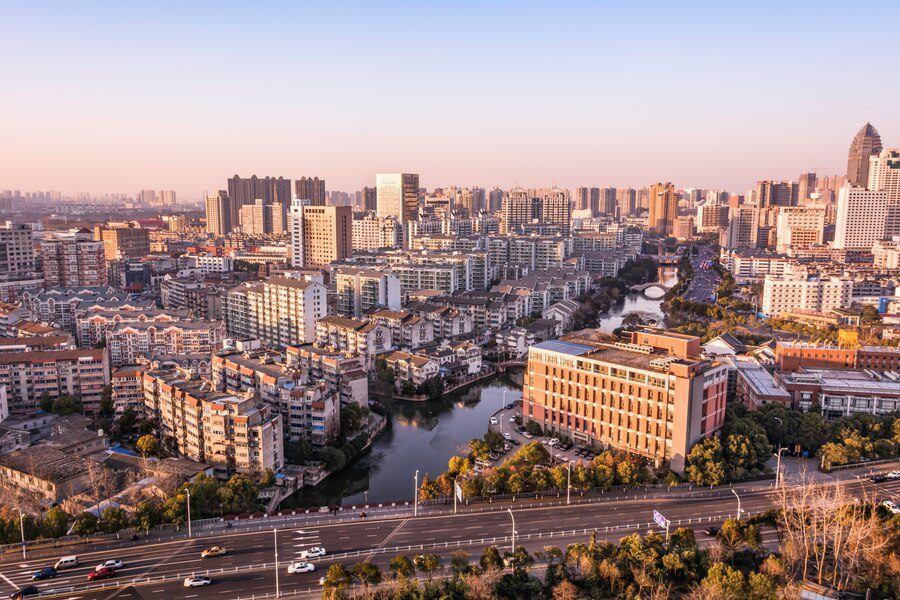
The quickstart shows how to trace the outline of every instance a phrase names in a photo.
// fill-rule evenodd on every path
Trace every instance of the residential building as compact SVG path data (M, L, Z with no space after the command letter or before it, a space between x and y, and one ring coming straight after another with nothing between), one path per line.
M377 192L376 213L379 218L394 217L401 224L418 219L419 203L419 175L404 173L376 174L376 188Z
M429 358L400 351L395 351L386 357L386 363L393 371L397 382L408 382L418 387L430 379L438 376L440 371L439 364L433 360Z
M571 207L568 191L556 188L546 189L529 189L515 188L508 191L503 198L501 224L501 233L522 233L527 225L538 224L554 228L559 235L568 236L570 232L571 222Z
M865 188L869 180L868 174L871 155L877 155L882 149L882 144L879 132L868 122L857 132L852 141L848 152L847 185Z
M30 312L33 320L53 324L60 328L73 334L77 332L77 319L83 315L100 310L139 310L153 307L156 303L151 299L132 300L128 293L118 291L112 288L96 287L98 288L50 288L37 291L25 291L22 295L22 303Z
M371 358L380 353L390 350L392 341L391 331L386 327L373 322L336 316L328 316L317 320L316 327L316 346L350 354Z
M388 217L380 218L372 212L356 213L352 223L352 233L351 238L353 249L357 251L374 250L385 248L396 248L402 246L402 229L399 221L394 217Z
M678 208L678 199L673 185L669 182L666 183L655 183L650 188L648 229L652 232L664 237L673 235Z
M845 308L850 307L854 281L837 277L821 277L790 273L780 277L766 276L764 280L761 310L764 315L777 317L784 313L794 310L803 310L823 313L836 308Z
M129 224L112 224L105 226L96 225L94 229L94 239L103 242L105 259L109 261L119 260L125 258L143 258L150 254L150 245L149 230Z
M823 205L811 204L799 206L782 207L777 214L776 249L778 253L788 253L795 250L808 248L813 245L823 244L826 221L827 207Z
M287 229L284 205L267 203L263 199L258 199L250 204L245 204L240 207L239 220L242 233L250 235L282 235Z
M280 277L272 277L264 281L237 286L226 293L223 309L228 335L241 339L260 339L263 343L279 348L313 342L316 338L316 321L325 317L327 311L325 286L320 282Z
M301 200L308 200L310 206L324 206L326 202L325 180L317 177L304 177L294 180L294 197Z
M390 266L373 265L364 267L342 266L333 271L337 300L337 311L339 315L359 318L364 314L373 309L383 307L392 310L399 310L401 306L401 290L400 281Z
M833 247L839 249L870 249L876 241L882 240L885 236L888 213L888 196L886 191L874 191L847 185L839 191Z
M284 464L282 417L273 406L260 401L252 394L231 394L214 390L210 382L201 380L188 372L176 368L145 371L143 378L145 409L147 417L156 420L163 438L171 439L178 454L191 460L209 463L215 467L217 476L228 477L231 473L254 474L262 473L265 469L280 470Z
M135 309L133 310L94 310L79 316L76 320L76 336L79 346L85 348L97 346L102 342L106 342L106 333L118 324L146 323L150 322L162 326L187 320L189 316L188 312L183 310Z
M578 443L591 443L644 456L659 465L668 461L674 471L683 472L689 450L698 441L715 433L724 422L727 384L727 368L722 364L700 358L700 337L646 330L632 333L631 343L605 344L583 336L546 341L529 348L523 398L523 422L536 422L550 435L566 435Z
M368 315L371 321L387 328L390 333L392 346L396 348L405 348L415 350L434 341L434 332L432 324L423 317L401 310L393 310L385 308L372 311Z
M145 366L125 365L112 370L111 379L112 398L116 417L120 417L129 409L137 415L142 415L144 404L143 385L142 380Z
M239 221L240 217L239 213L233 213L234 208L234 203L225 190L220 190L213 196L207 196L205 203L206 219L206 229L208 233L215 235L226 235L232 232Z
M261 199L266 204L279 204L286 209L291 199L291 180L283 177L267 177L261 178L254 175L246 179L236 175L228 180L227 196L230 198L232 207L231 213L233 217L233 226L236 227L240 224L239 219L240 211L242 206L255 203L257 199Z
M733 248L756 248L758 240L758 233L759 207L755 205L742 205L730 209L730 215L727 230L725 236L725 246L730 249Z
M295 200L291 207L291 263L293 267L322 268L351 256L353 252L352 234L353 230L353 218L351 206L310 206L301 204L305 200Z
M45 394L52 400L64 395L79 396L86 412L94 413L99 409L103 388L110 383L109 356L106 349L53 350L0 353L0 385L6 388L8 404L12 412L33 412L39 408L41 399Z
M886 148L876 155L870 156L867 189L874 191L882 191L887 192L888 201L893 204L900 203L900 151L895 148Z
M7 225L0 228L0 276L13 277L30 277L34 275L36 268L34 246L33 230L31 225L21 223L17 224L7 223Z
M119 323L106 330L105 337L112 366L131 364L147 360L155 354L174 355L197 354L207 354L215 352L221 348L224 331L221 321L183 321L175 323L143 322Z
M364 407L368 407L368 383L367 360L363 357L316 347L311 344L297 347L288 347L285 352L286 364L289 368L305 377L307 381L324 381L330 391L339 394L342 404L354 402Z
M778 181L764 180L757 183L755 199L759 207L764 208L777 206L782 207L796 206L799 202L799 186L796 182L790 181Z
M72 233L57 233L40 241L40 251L42 262L42 269L45 285L52 287L95 287L108 285L108 274L106 266L104 246L102 242L93 240L91 232L85 229Z

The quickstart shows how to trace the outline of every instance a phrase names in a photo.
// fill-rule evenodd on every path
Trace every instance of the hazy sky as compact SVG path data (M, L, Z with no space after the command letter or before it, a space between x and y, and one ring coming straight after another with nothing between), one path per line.
M760 178L792 178L813 167L823 174L845 171L848 144L871 110L871 119L887 145L900 145L900 84L897 50L900 4L889 2L380 2L55 2L2 0L0 15L0 112L0 189L133 192L142 188L176 189L182 198L199 198L203 190L222 188L230 175L324 176L328 188L352 191L374 183L375 172L420 172L422 186L461 185L645 185L655 180L671 180L679 186L722 187L743 191Z

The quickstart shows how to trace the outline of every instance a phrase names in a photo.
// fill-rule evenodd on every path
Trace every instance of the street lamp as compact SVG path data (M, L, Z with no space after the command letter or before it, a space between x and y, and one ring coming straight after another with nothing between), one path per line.
M777 453L776 479L776 488L783 484L783 475L781 469L781 454L786 448L780 447Z
M731 492L734 494L737 499L738 504L737 519L740 520L740 516L742 512L741 505L741 501L739 496L736 491L737 490L731 489Z
M503 430L503 422L504 414L500 412L499 417L499 427L501 436L502 436Z
M418 478L419 470L416 469L414 479L415 483L414 496L414 517L417 516L418 508Z
M572 459L567 462L567 497L566 504L569 505L570 503L571 479L571 466L574 462Z
M512 520L512 526L511 549L511 553L514 553L515 549L515 537L516 533L514 516L511 508L508 508L508 512Z
M278 529L273 527L274 541L274 549L275 571L275 585L276 589L275 593L275 597L278 598L280 597L280 582L279 577L278 558L277 533Z
M26 549L24 529L24 515L21 509L15 506L13 510L19 512L20 522L20 529L22 549L22 556L24 560L26 557Z
M190 539L192 536L191 522L190 503L190 492L188 489L186 492L187 521L188 529L188 535Z

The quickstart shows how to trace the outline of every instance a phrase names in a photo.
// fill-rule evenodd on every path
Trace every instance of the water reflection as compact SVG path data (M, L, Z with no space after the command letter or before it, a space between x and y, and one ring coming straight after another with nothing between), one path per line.
M664 292L657 292L658 288L652 288L648 290L654 299L642 293L632 293L627 295L623 303L614 305L599 321L599 328L603 331L609 333L621 326L625 316L632 313L638 313L645 317L645 320L655 320L662 319L664 315L661 308ZM659 268L659 281L668 286L674 285L677 281L677 269L670 267Z

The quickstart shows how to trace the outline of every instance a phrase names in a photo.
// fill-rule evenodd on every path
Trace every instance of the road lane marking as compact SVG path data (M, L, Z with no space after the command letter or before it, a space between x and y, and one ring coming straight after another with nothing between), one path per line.
M369 561L373 557L377 550L385 546L389 540L395 536L402 527L406 524L409 519L408 518L402 520L381 543L375 548L372 551L363 562Z
M8 578L2 573L0 573L0 577L16 590L19 588L15 584Z

